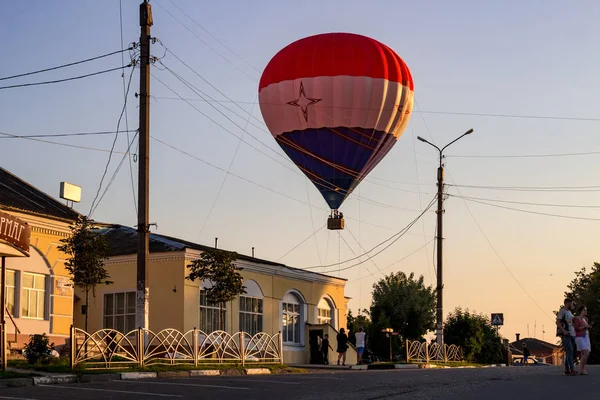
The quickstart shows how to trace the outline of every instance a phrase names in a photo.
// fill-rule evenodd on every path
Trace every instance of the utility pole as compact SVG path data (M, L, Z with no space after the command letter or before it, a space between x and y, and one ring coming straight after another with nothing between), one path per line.
M432 146L438 150L439 154L439 166L437 170L437 208L436 212L437 216L437 230L436 234L437 254L437 281L436 292L437 296L436 315L436 340L439 345L443 345L443 217L444 211L443 207L444 185L444 176L443 151L448 147L463 137L472 133L474 129L470 129L462 135L440 149L439 147L423 138L418 135L417 139Z
M148 272L149 248L149 179L150 101L150 28L153 24L151 7L148 0L144 0L140 7L140 24L141 28L140 45L140 73L139 114L139 159L138 182L138 221L137 230L138 234L137 273L136 302L136 324L137 328L149 329Z

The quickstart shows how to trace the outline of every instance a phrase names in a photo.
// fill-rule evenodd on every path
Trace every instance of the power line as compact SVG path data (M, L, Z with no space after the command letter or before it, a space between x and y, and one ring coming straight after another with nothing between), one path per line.
M445 156L448 158L510 158L508 159L517 158L545 158L562 157L581 156L596 155L600 154L600 151L595 151L591 152L585 152L565 153L543 154L535 154L513 155L451 155Z
M40 73L46 72L63 68L80 64L92 61L110 56L128 51L133 49L133 47L129 47L129 48L116 51L102 55L86 59L79 61L48 68L31 72L14 75L0 78L0 81L21 77L27 76Z
M5 133L6 132L0 132L0 135L6 135L1 137L0 139L29 139L34 138L57 137L66 137L89 136L93 136L114 134L120 132L112 131L100 131L96 132L81 132L65 133L43 134L21 135ZM119 131L122 132L137 132L134 130L128 130L126 131Z
M356 256L356 252L352 249L343 236L341 236L341 232L339 232L340 236L339 237L344 243L352 253L352 254ZM365 264L365 267L369 273L370 275L371 273L371 272ZM374 261L372 260L371 260L372 262ZM360 258L359 259L360 261Z
M404 235L435 203L435 196L427 206L417 217L401 230L375 246L366 252L359 256L342 261L337 263L333 263L328 265L320 265L316 266L304 267L303 269L307 270L319 268L328 268L337 266L358 259L363 256L373 251L391 240L393 241L385 247L374 255L369 257L368 260L384 251L397 241L400 238L404 236ZM361 263L355 264L351 267L362 264ZM350 268L338 269L341 270L345 270Z
M19 137L18 135L14 135L6 133L1 133L10 137L21 139L20 138L28 140L33 141L61 146L80 149L93 151L104 152L108 153L112 151L107 149L102 149L84 146L76 145L71 144L52 141L37 138L25 137ZM115 133L114 131L110 133ZM115 153L120 153L119 151Z
M132 66L132 63L127 66L123 67L123 66L106 70L96 72L78 76L56 80L39 82L31 83L20 84L0 87L0 90L7 89L25 87L43 85L59 83L69 81L81 79L89 77L103 74L111 72L118 70L122 70Z
M138 207L136 196L136 192L134 178L132 162L132 157L128 157L128 161L130 174L130 180L132 189L132 193L134 204L134 208L137 216L138 211L137 207ZM124 46L123 23L123 15L122 0L119 0L119 11L120 33L120 40L121 48L125 47ZM125 108L125 121L126 127L127 143L130 143L129 130L128 119L128 115L127 108ZM120 74L122 78L124 102L126 102L127 92L125 77L124 73ZM124 52L122 52L121 57L122 64L124 67L125 63ZM128 146L128 152L130 147Z
M485 205L498 208L526 213L553 217L569 219L581 220L596 221L600 221L600 218L579 217L575 216L562 215L558 214L546 213L510 207L494 204L489 203L477 200L474 200L460 196L465 201L467 201Z
M593 192L600 188L598 185L584 186L549 186L545 187L541 186L495 186L473 185L463 185L449 184L450 187L480 189L491 190L508 191L541 192Z
M199 36L193 31L185 24L157 1L156 4L169 14L176 21L181 25L199 40L206 46L234 67L243 74L255 82L258 80L248 74L243 70L236 65L230 60L209 44L203 39Z
M261 72L255 68L251 63L246 60L240 55L231 49L231 48L221 41L203 26L194 19L187 13L179 7L176 3L171 0L168 1L181 12L185 15L195 24L220 44L245 63L251 68L258 73Z
M367 252L366 251L359 241L348 227L346 227L346 231L350 234L357 243L362 251L365 252ZM382 273L383 277L385 275L380 271L382 271L379 267L377 263L372 259L370 259L371 263L377 268L378 272ZM367 267L367 272L368 270L369 274L373 275L370 270L369 271ZM356 255L352 249L351 250L354 255Z
M417 253L428 246L430 243L435 242L435 239L431 239L431 240L427 242L412 252L404 256L398 260L383 268L380 270L382 271L386 270L392 267L408 258L413 255ZM352 282L358 281L369 277L373 275L373 274L369 275L368 275L349 281L349 283Z
M461 196L450 194L447 196L469 200L487 201L504 203L511 204L530 205L534 206L549 207L574 208L589 208L596 209L600 208L600 205L579 205L557 204L539 203L531 202L513 201L497 199L482 198L466 196Z
M95 208L95 203L99 195L111 161L113 152L115 147L118 136L118 134L116 134L112 144L108 159L106 164L104 170L97 192L93 201L90 208L89 216L91 216ZM120 127L121 121L127 106L128 95L133 75L135 68L131 68L131 73L129 77L129 82L128 82L122 109L120 115L118 119L116 131L118 132Z
M314 236L326 226L324 224L323 226L317 230L313 232L307 237L283 255L278 258L275 262L278 262L288 255Z

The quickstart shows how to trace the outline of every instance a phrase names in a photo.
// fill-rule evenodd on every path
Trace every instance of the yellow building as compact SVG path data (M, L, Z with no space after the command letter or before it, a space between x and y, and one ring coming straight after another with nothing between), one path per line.
M75 211L0 167L0 211L24 221L28 224L31 230L29 257L6 257L6 287L7 299L6 304L9 315L6 319L7 338L11 349L21 349L32 333L47 333L58 349L67 342L73 315L73 291L68 272L64 269L63 255L57 248L61 240L70 234L69 227L79 214Z
M231 333L243 331L253 334L260 332L274 334L281 331L283 336L284 362L301 364L310 362L310 349L309 330L310 324L330 324L333 328L346 327L347 299L344 295L346 280L251 257L240 255L236 265L240 266L247 293L225 305L225 330ZM149 300L149 327L154 333L166 328L173 328L183 332L195 327L207 333L220 330L220 307L208 304L203 293L203 283L185 279L188 273L187 266L201 254L207 247L182 240L157 234L150 234L150 258L148 272ZM97 286L88 308L88 331L92 332L104 328L111 328L125 333L135 329L136 250L138 241L136 229L115 225L101 230L110 244L111 252L106 267L114 284ZM75 325L81 329L84 324L84 316L81 311L80 300L75 301ZM335 351L335 330L325 325ZM349 353L347 362L352 363L356 356ZM330 351L330 362L338 355Z

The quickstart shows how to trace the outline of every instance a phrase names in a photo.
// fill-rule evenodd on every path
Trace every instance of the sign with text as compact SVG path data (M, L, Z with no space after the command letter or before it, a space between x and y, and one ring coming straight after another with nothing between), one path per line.
M503 313L495 313L491 314L491 322L493 326L499 326L504 325L504 320Z
M23 220L7 213L0 211L0 241L4 241L25 253L29 253L31 231L31 227Z

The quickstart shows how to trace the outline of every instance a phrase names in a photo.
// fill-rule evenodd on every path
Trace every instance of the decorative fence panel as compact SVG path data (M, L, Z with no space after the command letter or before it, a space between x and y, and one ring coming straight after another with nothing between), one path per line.
M238 332L232 335L223 331L208 333L195 329L183 333L175 329L165 329L156 333L150 330L138 329L125 334L111 329L105 329L90 333L71 327L71 368L82 364L88 369L115 369L135 366L166 365L188 365L193 366L213 364L235 364L260 363L283 364L282 339L281 333L271 335L262 332L252 336L245 332Z
M426 342L411 341L407 340L406 342L407 362L423 362L427 363L432 362L459 362L463 360L461 347L454 345L447 345L445 344L442 346L437 343L430 344Z

